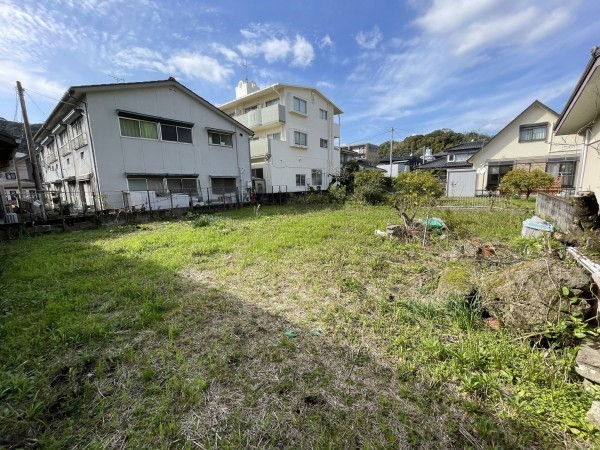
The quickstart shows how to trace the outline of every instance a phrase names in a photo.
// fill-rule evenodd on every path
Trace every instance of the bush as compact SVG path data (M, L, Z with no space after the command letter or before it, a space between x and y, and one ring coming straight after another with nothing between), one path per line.
M406 222L411 223L418 208L428 206L434 206L437 199L443 195L444 191L436 177L427 171L402 172L394 181L395 192L392 198L392 204L400 213Z
M525 194L527 200L530 195L534 191L551 187L555 179L549 174L539 169L535 169L530 171L520 168L512 170L505 175L500 182L499 189L506 194L515 196Z
M340 204L345 202L347 198L347 193L346 186L340 185L333 185L329 187L328 196L330 203Z
M354 174L354 199L360 202L372 204L382 203L386 200L388 191L386 188L386 180L382 172L373 170L365 170Z

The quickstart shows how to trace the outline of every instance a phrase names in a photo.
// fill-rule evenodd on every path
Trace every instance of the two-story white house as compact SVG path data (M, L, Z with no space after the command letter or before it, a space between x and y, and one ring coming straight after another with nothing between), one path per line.
M340 156L339 145L335 145L335 141L340 139L340 125L335 120L342 112L335 104L315 88L280 83L261 89L253 81L240 81L236 89L236 99L220 106L224 112L252 130L255 136L250 143L253 185L257 193L299 192L304 191L310 186L316 189L327 189L333 178L340 172Z
M70 87L33 139L40 158L45 188L59 193L63 201L80 207L94 205L102 209L128 207L132 204L149 208L171 202L174 194L179 194L193 204L223 201L226 196L229 201L241 201L251 184L249 140L253 132L174 79L169 80Z

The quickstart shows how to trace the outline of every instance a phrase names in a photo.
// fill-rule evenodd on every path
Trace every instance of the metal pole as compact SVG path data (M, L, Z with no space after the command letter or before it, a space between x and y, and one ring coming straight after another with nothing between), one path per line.
M22 111L24 127L25 131L29 155L32 165L32 169L34 173L34 179L36 191L42 191L42 184L39 171L39 166L37 162L37 155L34 148L34 144L29 122L24 98L23 93L23 89L21 85L20 81L17 81L17 89Z
M390 164L390 180L392 177L392 157L393 153L394 133L394 129L392 126L391 131L390 150L389 162Z

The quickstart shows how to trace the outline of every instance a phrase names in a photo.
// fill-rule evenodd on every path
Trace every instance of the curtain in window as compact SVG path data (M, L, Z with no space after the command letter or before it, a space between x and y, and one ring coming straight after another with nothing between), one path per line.
M157 124L153 122L149 122L141 121L140 124L140 137L148 139L158 139Z
M139 121L124 118L120 118L121 135L131 137L140 137Z
M532 140L541 140L545 139L546 135L546 128L544 127L536 127L538 128L534 128L533 131Z

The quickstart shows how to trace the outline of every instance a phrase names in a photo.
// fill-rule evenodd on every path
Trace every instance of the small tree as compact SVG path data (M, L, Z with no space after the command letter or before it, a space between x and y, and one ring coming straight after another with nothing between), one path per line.
M383 172L374 170L365 170L354 173L354 198L359 201L374 204L384 202L387 193L386 182Z
M418 209L422 207L434 206L437 199L443 195L444 191L438 180L434 175L427 171L415 171L411 172L403 172L394 180L395 192L392 201L393 207L397 209L407 227L412 224Z
M522 168L516 168L505 174L500 183L499 188L501 191L509 195L520 195L525 194L527 200L530 195L534 191L551 187L555 179L549 174L539 169L528 171Z

